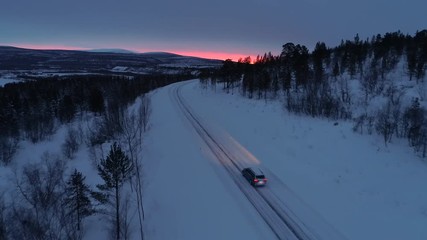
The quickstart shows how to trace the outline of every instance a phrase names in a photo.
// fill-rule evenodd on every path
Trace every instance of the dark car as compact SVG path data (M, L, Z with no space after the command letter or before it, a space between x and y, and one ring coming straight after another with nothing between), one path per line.
M248 168L244 168L242 171L242 175L248 180L251 185L256 186L262 186L266 184L267 182L267 177L266 179L263 173L259 168L249 167Z

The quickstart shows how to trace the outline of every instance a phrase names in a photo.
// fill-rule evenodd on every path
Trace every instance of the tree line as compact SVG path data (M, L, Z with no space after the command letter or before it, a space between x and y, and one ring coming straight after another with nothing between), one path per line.
M404 103L402 98L403 92L395 82L402 79L391 79L396 77L413 81L421 86L424 81L427 65L427 30L421 30L412 35L400 33L400 31L376 35L364 40L357 35L351 40L342 40L340 45L332 48L328 47L322 42L318 42L311 52L306 46L289 42L283 45L281 53L277 55L267 53L254 59L248 57L240 59L236 62L226 60L221 69L202 75L200 81L203 88L221 86L225 91L233 93L238 92L244 96L263 100L278 99L283 100L285 108L290 112L307 115L314 117L324 117L332 119L352 119L355 123L354 131L373 133L374 131L383 136L386 145L393 137L407 138L411 146L425 158L427 145L427 122L424 114L425 110L420 103L420 99L413 98L411 103ZM368 111L368 106L371 100L379 96L386 98L386 104L374 113ZM349 86L356 81L363 94L362 103L357 102L359 97L351 94L354 87ZM360 107L364 109L361 114L352 112L355 107ZM422 98L426 97L422 86L419 91ZM396 71L401 71L401 75L395 75Z
M132 77L99 75L90 75L88 76L80 76L58 77L40 78L30 81L10 83L0 88L0 162L7 164L12 160L20 140L29 140L34 143L44 140L52 136L61 125L69 123L77 118L81 119L89 115L104 116L105 121L119 120L124 110L131 103L139 96L156 88L175 82L191 78L185 75L140 75ZM121 130L114 126L109 129L109 137Z

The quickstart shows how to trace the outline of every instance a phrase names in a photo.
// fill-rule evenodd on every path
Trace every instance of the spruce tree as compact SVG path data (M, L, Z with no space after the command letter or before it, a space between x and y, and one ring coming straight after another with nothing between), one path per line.
M84 218L91 215L93 211L91 202L89 198L90 190L88 186L84 183L85 179L81 172L78 172L76 168L74 172L70 177L67 183L66 192L66 197L64 201L65 206L69 207L69 214L76 218L77 230L80 231L81 229L81 223Z
M109 154L106 159L102 159L98 167L98 172L101 177L104 181L104 184L97 185L97 188L102 192L98 196L98 200L102 203L110 203L115 206L116 230L116 235L117 239L120 239L120 190L124 183L130 179L134 173L134 166L129 158L122 150L120 146L115 142L111 147Z

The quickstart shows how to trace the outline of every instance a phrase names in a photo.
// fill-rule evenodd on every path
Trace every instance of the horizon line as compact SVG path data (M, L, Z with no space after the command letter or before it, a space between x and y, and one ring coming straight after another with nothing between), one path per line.
M251 59L255 59L255 56L241 53L234 53L219 51L211 51L189 50L174 50L170 49L162 50L130 48L111 47L94 48L78 47L66 45L61 45L31 44L12 44L8 43L4 44L0 43L0 46L8 47L12 47L33 50L52 50L75 51L85 51L108 50L121 50L136 54L153 53L169 53L183 56L205 58L203 59L224 60L230 59L237 62L240 58L242 59L249 56Z

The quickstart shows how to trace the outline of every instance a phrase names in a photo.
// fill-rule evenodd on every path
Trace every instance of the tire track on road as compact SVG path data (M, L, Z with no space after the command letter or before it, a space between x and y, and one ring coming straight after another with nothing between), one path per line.
M170 93L171 98L175 100L179 108L198 134L227 171L237 186L246 197L260 215L276 236L278 239L301 240L312 240L309 237L297 232L289 226L282 214L278 211L276 206L270 202L267 198L256 189L249 185L247 183L241 176L241 168L233 158L225 149L207 130L185 102L180 94L180 89L185 85L183 84L172 89L173 93Z

